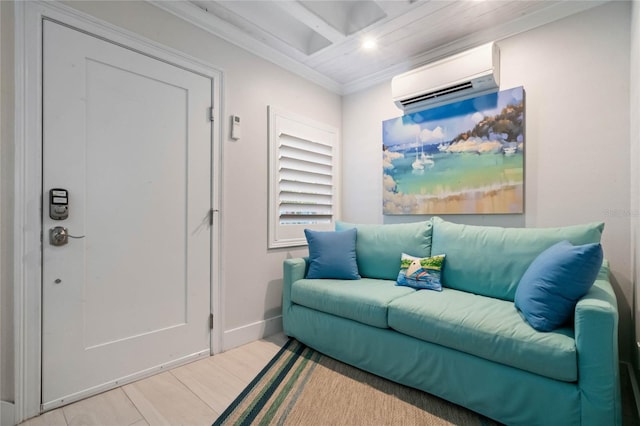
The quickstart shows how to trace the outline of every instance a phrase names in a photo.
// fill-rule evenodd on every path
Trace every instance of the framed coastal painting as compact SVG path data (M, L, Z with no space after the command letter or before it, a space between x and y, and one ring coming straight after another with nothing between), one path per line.
M525 115L523 86L409 114L383 122L383 214L388 215L427 214L516 214L524 212L524 131Z

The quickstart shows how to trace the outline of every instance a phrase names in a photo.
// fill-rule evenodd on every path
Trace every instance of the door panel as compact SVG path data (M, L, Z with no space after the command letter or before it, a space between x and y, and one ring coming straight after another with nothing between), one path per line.
M212 87L210 79L46 20L44 24L43 117L43 404L53 404L95 391L137 374L196 355L209 355L211 232L208 219L211 206L211 126L207 112L211 102ZM69 218L59 222L48 216L49 189L62 188L69 190ZM63 225L73 237L65 246L49 245L49 228Z

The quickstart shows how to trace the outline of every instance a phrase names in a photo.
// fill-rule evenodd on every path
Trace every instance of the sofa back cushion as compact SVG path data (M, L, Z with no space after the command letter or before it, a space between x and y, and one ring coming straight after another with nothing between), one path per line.
M434 216L433 221L432 254L446 254L447 263L442 274L442 286L482 295L510 301L514 300L517 285L529 266L539 254L560 241L567 240L575 245L580 245L600 242L604 224L598 223L552 228L504 228L498 227L465 225L448 222Z
M396 280L399 272L402 252L417 257L429 257L431 253L431 237L432 225L431 221L426 221L403 224L373 225L363 224L356 224L337 221L336 226L336 231L342 231L353 228L357 228L356 257L359 274L363 277L392 280Z

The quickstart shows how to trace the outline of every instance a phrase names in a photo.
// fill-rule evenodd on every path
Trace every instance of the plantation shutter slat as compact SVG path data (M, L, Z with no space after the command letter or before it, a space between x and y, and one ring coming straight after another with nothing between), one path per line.
M278 137L280 154L279 159L279 188L278 201L279 221L281 225L294 224L306 224L331 223L332 217L332 202L333 168L332 147L325 144L284 133L280 133ZM296 199L292 194L303 196Z

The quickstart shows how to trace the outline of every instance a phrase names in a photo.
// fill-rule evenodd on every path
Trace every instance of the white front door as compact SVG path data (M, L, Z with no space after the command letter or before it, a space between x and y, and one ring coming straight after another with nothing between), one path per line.
M48 409L115 386L172 365L210 354L211 249L212 240L209 216L211 205L211 123L208 117L212 99L212 79L47 20L44 24L43 93L43 273L42 404ZM67 197L69 218L54 221L50 216L51 189L58 212ZM50 228L65 227L71 237L65 245L51 244Z

